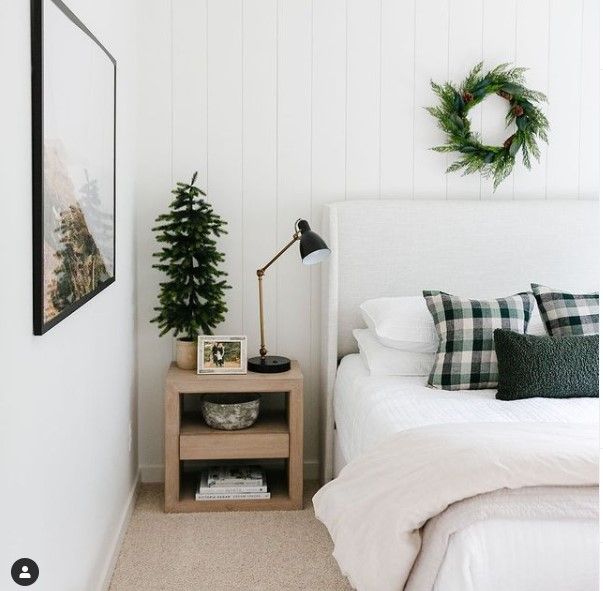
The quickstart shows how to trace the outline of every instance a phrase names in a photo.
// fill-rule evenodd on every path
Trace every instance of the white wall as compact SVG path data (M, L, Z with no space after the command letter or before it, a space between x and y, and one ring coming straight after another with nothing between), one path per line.
M366 197L501 199L598 197L598 0L404 0L156 0L146 14L156 32L146 40L150 67L145 82L149 104L145 106L148 125L145 151L147 190L139 205L140 455L144 478L162 478L162 380L172 351L169 339L157 340L155 327L149 325L160 276L150 270L151 253L155 247L149 229L155 216L168 206L171 185L199 170L199 180L218 210L229 222L230 235L222 241L233 290L228 294L229 314L221 332L248 334L251 353L258 345L256 284L255 271L290 237L296 217L307 217L318 228L322 205L328 201ZM443 174L450 157L428 151L443 139L424 107L435 103L428 81L460 80L472 66L483 58L487 68L508 61L531 68L527 84L548 94L552 137L540 163L530 173L519 166L493 196L491 183L476 176L462 177ZM306 460L312 473L318 456L317 420L318 316L318 273L301 266L296 253L289 253L268 273L265 281L268 349L300 360L306 376ZM473 112L474 127L494 142L504 140L504 101L494 96Z
M11 564L20 557L30 557L40 565L40 577L34 588L56 591L95 590L102 584L137 473L136 431L134 181L136 82L136 1L113 0L70 0L69 6L111 51L118 61L117 164L117 282L43 336L32 336L31 167L30 46L29 3L22 0L1 0L0 5L0 70L3 76L0 97L0 189L4 219L0 233L0 258L3 279L0 294L0 467L2 475L0 490L0 565L3 590L13 584L8 577ZM129 451L129 425L134 431L134 444Z

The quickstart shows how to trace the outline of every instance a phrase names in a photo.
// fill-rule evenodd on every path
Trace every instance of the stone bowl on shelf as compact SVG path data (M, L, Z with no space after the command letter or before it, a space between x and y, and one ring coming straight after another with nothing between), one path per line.
M237 430L247 428L253 425L259 416L260 398L259 394L220 394L218 395L207 395L203 397L202 404L202 414L205 421L209 426L215 429L228 430Z

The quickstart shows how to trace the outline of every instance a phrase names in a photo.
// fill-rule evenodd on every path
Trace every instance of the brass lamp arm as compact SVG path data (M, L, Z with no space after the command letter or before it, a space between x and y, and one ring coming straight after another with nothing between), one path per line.
M300 232L296 232L293 236L291 240L277 253L266 265L256 271L258 275L262 274L283 254L300 238L301 234Z
M260 352L260 357L265 358L267 354L267 350L265 344L264 317L263 294L263 283L262 281L266 270L301 237L301 233L296 228L296 231L292 238L268 263L264 266L256 271L258 279L259 301L260 325L260 335L261 339Z

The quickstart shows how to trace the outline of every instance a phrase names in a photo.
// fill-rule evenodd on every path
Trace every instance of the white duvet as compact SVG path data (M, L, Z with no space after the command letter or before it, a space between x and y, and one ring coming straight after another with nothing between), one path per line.
M540 486L590 486L598 484L598 429L596 425L577 424L489 422L479 423L432 425L400 432L350 462L335 480L324 486L314 497L315 514L328 528L334 543L334 555L342 571L358 591L400 591L404 587L421 547L421 528L430 519L441 513L453 503L496 490Z

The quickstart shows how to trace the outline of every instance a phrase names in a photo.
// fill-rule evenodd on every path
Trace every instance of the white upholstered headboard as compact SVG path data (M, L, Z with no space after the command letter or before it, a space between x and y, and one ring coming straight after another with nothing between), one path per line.
M333 252L329 261L322 266L322 359L321 376L322 465L323 479L331 479L333 469L333 417L332 398L337 362L345 354L357 351L351 330L363 326L358 307L366 299L390 295L420 295L423 289L438 289L469 297L498 297L529 289L531 281L570 291L591 291L599 289L599 251L598 202L573 200L553 201L538 200L522 201L365 200L335 203L325 207L322 234Z

